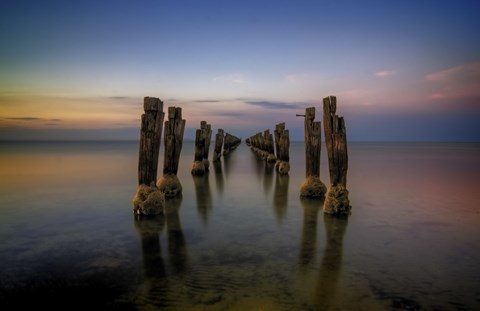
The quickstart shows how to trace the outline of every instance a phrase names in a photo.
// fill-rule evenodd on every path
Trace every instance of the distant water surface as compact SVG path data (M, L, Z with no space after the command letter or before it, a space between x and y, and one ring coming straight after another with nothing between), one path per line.
M104 310L480 310L480 143L348 143L349 160L348 185L353 213L347 218L326 217L322 212L322 201L300 200L299 190L305 176L304 143L291 143L291 170L289 176L280 176L244 144L224 158L203 177L193 177L190 172L194 157L194 142L184 142L178 175L183 187L183 197L167 201L165 215L139 219L133 216L132 201L137 186L138 142L2 142L0 146L0 305L2 310L18 309L33 303L37 307L66 310L90 308ZM329 187L327 160L323 147L321 163L321 179ZM159 177L163 166L163 144L159 161Z

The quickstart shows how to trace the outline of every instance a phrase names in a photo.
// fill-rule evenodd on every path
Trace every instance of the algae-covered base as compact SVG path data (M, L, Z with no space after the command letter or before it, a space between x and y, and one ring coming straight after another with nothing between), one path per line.
M203 161L194 161L193 166L192 164L191 174L194 175L204 175L206 171L206 169Z
M305 179L305 180L300 189L300 196L303 197L314 198L318 198L320 199L325 197L325 193L327 192L327 189L325 185L320 179L318 176L310 176Z
M144 215L157 215L163 213L165 198L164 194L155 186L150 187L150 186L143 184L139 185L136 193L133 199L133 203L134 209L135 214Z
M181 194L182 192L182 186L178 178L175 174L165 174L157 180L157 184L156 184L160 191L164 193L165 197L174 197Z
M285 175L289 174L290 169L290 165L289 162L281 160L277 160L277 161L275 164L275 168L277 172L281 175Z
M324 213L329 214L344 215L348 215L351 213L351 209L350 202L348 197L349 191L342 185L334 185L336 186L331 186L326 195L323 209Z

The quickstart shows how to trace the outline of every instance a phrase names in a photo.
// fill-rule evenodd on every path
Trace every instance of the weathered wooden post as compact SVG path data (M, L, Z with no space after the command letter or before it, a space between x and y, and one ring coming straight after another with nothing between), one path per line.
M305 131L305 146L306 168L306 178L300 189L300 196L310 198L324 198L327 189L324 183L320 179L320 163L321 141L321 121L314 122L315 116L315 107L306 108L304 125Z
M201 128L203 132L204 138L205 143L204 141L203 157L203 161L205 169L207 172L209 169L210 163L208 158L209 156L209 151L211 140L212 131L211 129L211 125L206 123L206 121L202 121L201 124Z
M186 121L182 119L182 110L178 107L168 107L168 119L165 123L164 137L165 151L164 159L163 176L159 179L158 179L156 184L159 189L164 193L166 197L174 197L182 193L182 186L177 176L180 155L183 143L184 130Z
M138 186L136 194L133 199L134 212L137 214L149 215L162 213L164 206L164 194L159 191L155 185L157 175L159 151L164 117L163 107L163 103L160 99L152 97L144 97L144 113L141 117L141 122L138 169Z
M211 136L211 125L206 123L206 121L201 121L200 129L196 130L195 148L194 157L194 161L191 172L194 175L203 175L207 170L208 172L209 164L208 155Z
M277 159L276 159L275 155L274 146L273 135L271 134L269 129L268 129L264 131L265 150L266 154L265 159L268 163L275 163Z
M350 203L348 197L348 191L346 188L348 164L347 144L345 123L343 118L336 115L336 96L330 96L323 99L323 110L324 128L328 159L330 180L331 186L328 191L325 201L323 211L328 214L349 214L351 209Z
M222 148L224 141L224 133L223 129L218 129L216 136L214 149L213 160L215 162L219 161L222 153Z
M194 161L192 166L191 173L194 175L201 175L205 174L205 167L203 161L203 155L204 143L205 143L203 134L201 129L197 129L196 131L195 142L194 157Z
M289 138L289 131L285 129L285 123L278 123L274 131L276 154L277 161L275 164L275 169L279 174L284 175L288 174L290 169L289 160L289 147L290 143Z
M159 153L164 118L163 103L160 99L152 97L144 97L144 109L145 113L141 115L141 127L139 153L138 174L138 185L144 184L147 185L155 184L157 177L157 173Z

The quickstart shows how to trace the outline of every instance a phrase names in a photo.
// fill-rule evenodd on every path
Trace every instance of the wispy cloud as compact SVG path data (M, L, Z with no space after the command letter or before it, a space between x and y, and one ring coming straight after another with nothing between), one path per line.
M480 62L464 64L440 71L435 72L428 74L424 77L427 82L430 82L434 90L429 97L431 99L437 99L470 98L474 97L476 98L480 98Z
M41 121L56 122L60 122L63 120L59 119L48 119L36 117L7 117L9 118L4 118L8 120L25 121Z
M387 70L383 70L385 71L381 71L375 72L375 76L382 78L390 77L391 76L395 75L395 71Z
M245 103L251 105L265 108L270 109L300 109L306 107L306 103L291 103L283 102L263 101L245 101Z
M195 100L192 102L201 103L215 103L220 102L220 100L208 99L204 100Z

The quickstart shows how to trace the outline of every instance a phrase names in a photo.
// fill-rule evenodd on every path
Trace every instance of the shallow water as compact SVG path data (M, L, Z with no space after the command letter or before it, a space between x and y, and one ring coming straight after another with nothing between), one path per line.
M178 175L183 187L183 197L167 201L165 216L138 219L133 215L132 200L137 185L138 142L38 142L34 143L0 143L0 306L24 307L32 303L36 306L58 309L146 310L480 310L480 168L480 144L450 143L349 143L348 189L353 213L347 218L333 218L322 215L322 201L300 201L299 190L305 176L303 143L291 143L291 170L289 176L280 176L244 144L227 156L204 177L193 177L190 172L193 161L193 142L184 142ZM325 149L322 150L321 179L329 186ZM163 144L158 167L163 168Z

